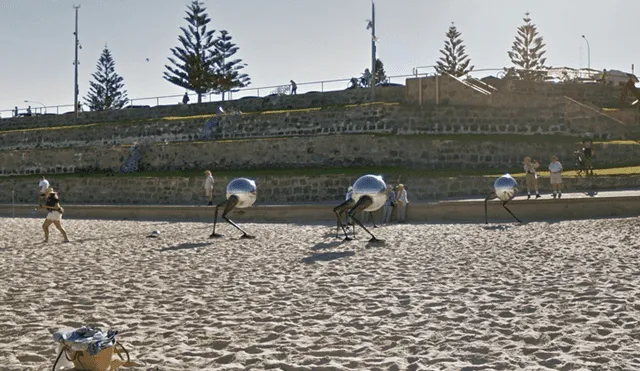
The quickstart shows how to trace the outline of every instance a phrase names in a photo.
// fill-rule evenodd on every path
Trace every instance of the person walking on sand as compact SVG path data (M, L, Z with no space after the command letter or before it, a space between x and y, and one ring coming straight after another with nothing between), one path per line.
M551 185L553 190L553 198L555 199L557 194L558 199L562 197L562 172L563 168L561 164L558 160L557 156L553 156L552 161L549 166L550 176Z
M407 192L403 184L398 184L398 190L396 199L397 215L397 223L405 223L406 219L406 209L409 203L408 198Z
M212 171L207 170L204 172L206 179L205 177L204 187L209 206L213 205L213 199L214 179L211 172Z
M539 167L539 163L535 160L531 161L531 158L527 156L524 160L523 168L525 172L525 178L527 190L527 199L531 199L531 189L534 188L536 195L536 199L541 197L539 193L538 182L538 178L536 170Z
M49 227L52 223L59 230L64 238L64 242L70 242L67 235L66 230L62 227L61 222L62 216L65 210L61 207L59 198L57 194L52 187L49 187L46 192L46 198L45 205L40 207L47 209L47 215L45 220L42 226L44 233L45 238L44 241L45 243L49 241Z

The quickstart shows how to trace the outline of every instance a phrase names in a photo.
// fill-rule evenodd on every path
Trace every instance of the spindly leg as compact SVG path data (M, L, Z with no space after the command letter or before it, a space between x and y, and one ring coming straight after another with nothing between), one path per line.
M381 242L383 241L378 239L354 216L359 212L369 207L373 202L372 198L368 196L362 196L355 205L349 212L348 214L352 219L372 237L369 242Z
M376 228L377 228L377 225L376 225L374 217L372 212L369 212L369 217L372 221L373 223L373 227Z
M487 205L488 201L497 198L497 196L495 192L493 190L485 199L484 203L485 211L485 224L488 224L488 216Z
M506 202L503 202L503 207L515 218L518 222L522 223L522 221L515 216L506 206L506 205L508 201L504 201Z
M345 235L345 239L343 240L351 240L343 223L342 224L341 214L351 208L354 203L353 199L349 199L334 208L333 210L336 215L337 221L336 238L338 238L339 229L342 228L343 231Z
M218 212L219 207L224 206L226 211L226 205L228 205L228 200L226 200L215 206L214 222L213 231L209 238L217 238L222 237L222 235L217 233L216 232L216 226L217 222Z
M234 195L233 195L229 197L228 202L222 214L222 218L224 219L233 226L237 229L243 233L243 235L239 238L249 239L251 239L256 238L255 237L248 234L241 228L235 223L227 217L228 213L232 211L232 209L236 206L239 201L238 197Z

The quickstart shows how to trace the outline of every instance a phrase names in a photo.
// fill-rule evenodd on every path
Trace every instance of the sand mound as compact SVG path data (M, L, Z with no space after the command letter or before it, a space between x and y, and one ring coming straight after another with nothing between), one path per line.
M61 236L53 229L50 244L35 243L42 238L39 219L2 219L0 247L0 369L21 370L50 368L54 355L51 333L59 328L94 323L120 330L120 340L130 348L133 358L161 370L236 369L332 370L408 370L542 369L640 369L640 309L639 218L526 224L392 225L371 230L387 244L368 245L364 233L359 233L360 241L342 242L334 238L334 230L324 225L241 224L258 239L238 240L240 233L225 224L219 228L226 238L209 241L210 225L197 223L167 223L112 221L65 220L72 243L63 245ZM153 230L160 230L160 238L145 238Z

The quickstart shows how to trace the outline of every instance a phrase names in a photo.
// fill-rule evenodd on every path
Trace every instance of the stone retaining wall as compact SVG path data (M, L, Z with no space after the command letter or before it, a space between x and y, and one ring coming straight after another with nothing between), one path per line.
M392 135L385 136L361 135L334 135L330 136L277 138L254 140L230 140L157 144L148 146L140 163L142 171L201 170L208 168L215 170L370 166L389 167L393 166L415 169L453 169L492 168L503 169L520 168L523 156L531 156L539 160L544 168L548 163L550 156L557 155L567 168L573 167L574 160L573 151L580 148L580 142L573 140L563 141L521 137L506 137L505 141L497 137L461 136L459 140L435 139L429 137ZM119 171L133 147L123 146L90 147L42 149L7 151L0 158L0 175L34 174L43 173L51 174L108 171ZM626 165L638 163L640 144L633 142L610 143L595 143L597 158L595 164L602 167Z
M71 177L57 178L53 176L48 178L54 188L59 191L63 204L73 204L124 205L129 204L152 205L198 205L206 203L203 186L204 177L192 178L94 177ZM274 204L324 202L337 204L343 201L346 188L356 180L356 176L333 175L310 176L264 176L256 177L258 196L256 204ZM492 186L495 177L467 176L454 178L419 176L385 176L386 182L395 185L402 183L407 187L410 202L429 201L453 197L486 197ZM585 192L599 190L633 188L640 186L640 176L598 176L585 178L565 178L564 183L565 192ZM0 204L11 204L13 190L16 203L36 203L38 178L0 178L0 186L4 190L0 194ZM226 186L230 178L217 176L214 190L216 202L222 202ZM544 194L550 192L549 179L540 178L540 189ZM523 193L524 179L518 178Z
M579 126L572 130L566 125L562 110L549 109L466 107L426 107L422 109L396 104L373 104L348 107L328 108L300 111L220 116L219 123L209 131L205 130L207 124L214 116L203 116L184 119L162 119L150 121L115 124L100 124L81 127L5 132L0 134L0 150L35 148L49 148L130 144L142 140L161 142L187 141L213 139L254 138L292 136L314 136L336 134L382 133L387 134L432 134L436 135L465 134L573 135L580 136L586 132L585 127ZM588 129L596 138L605 137L624 138L620 123L600 115L600 119L591 119Z

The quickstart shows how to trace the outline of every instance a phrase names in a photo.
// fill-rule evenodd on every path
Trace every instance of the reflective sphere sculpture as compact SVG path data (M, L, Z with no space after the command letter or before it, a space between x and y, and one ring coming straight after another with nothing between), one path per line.
M238 197L238 202L235 207L238 208L246 208L251 206L255 202L257 195L256 190L256 186L255 181L245 178L236 178L229 182L226 189L226 198L228 199L232 196Z
M516 180L508 174L505 174L497 179L494 183L494 190L497 198L504 202L509 201L514 198L517 192L517 187L518 185Z
M386 192L386 185L381 176L375 175L365 175L356 180L357 181L353 184L352 195L352 199L357 203L362 196L368 196L372 198L372 204L367 208L362 211L374 211L383 206L387 199Z

